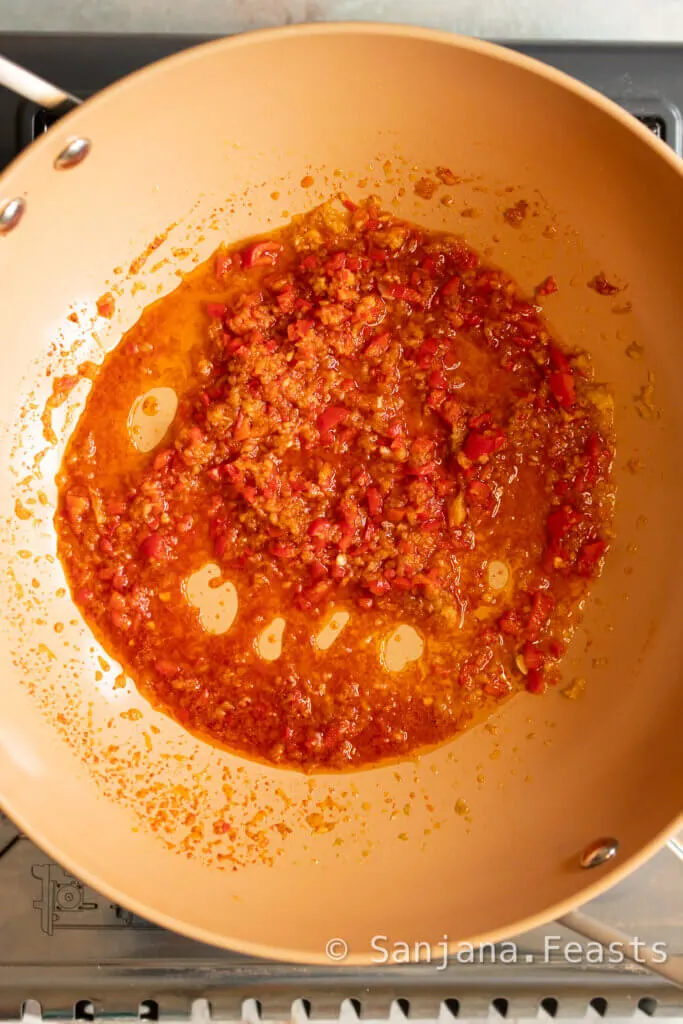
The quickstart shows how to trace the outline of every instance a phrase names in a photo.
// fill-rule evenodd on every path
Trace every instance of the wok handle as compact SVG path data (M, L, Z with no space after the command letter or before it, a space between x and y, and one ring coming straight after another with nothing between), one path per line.
M661 963L656 953L649 947L638 941L637 954L628 951L634 949L634 938L579 911L572 911L558 918L557 922L577 933L606 947L613 943L627 957L635 963L665 978L677 986L683 988L683 956L670 957L665 963Z
M60 89L19 65L0 55L0 84L10 90L46 109L56 112L63 107L65 112L81 103L78 98Z

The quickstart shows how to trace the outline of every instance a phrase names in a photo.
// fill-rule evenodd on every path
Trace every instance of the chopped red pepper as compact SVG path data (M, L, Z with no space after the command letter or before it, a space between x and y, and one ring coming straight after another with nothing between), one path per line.
M329 274L333 274L345 268L348 256L348 254L344 251L340 251L329 257L325 263L325 271Z
M325 541L329 536L332 528L332 524L327 519L320 517L313 520L308 529L308 535L313 538L319 538Z
M529 670L539 669L542 668L547 660L546 654L537 646L527 641L524 645L522 651L523 657L526 665Z
M577 570L581 576L588 576L592 575L600 560L603 556L607 548L607 542L601 539L594 539L584 544L581 548L577 562Z
M369 512L372 517L376 517L381 513L383 504L380 492L376 487L369 487L366 493L366 498Z
M167 539L158 533L151 533L140 545L138 550L141 557L152 560L159 561L164 561L169 557L170 553L169 545Z
M328 574L328 570L324 563L317 559L315 559L310 566L311 576L314 582L315 582L324 577Z
M459 275L455 275L448 280L442 287L441 292L444 296L458 295L460 292L462 284L462 279Z
M472 461L477 461L489 457L504 446L506 442L505 434L501 431L490 431L486 434L475 431L471 431L467 436L462 449L465 456Z
M104 318L111 319L115 311L115 300L113 295L110 291L97 298L97 309L98 315Z
M364 353L367 358L376 358L386 352L391 342L391 333L385 332L372 339L366 348Z
M218 319L222 320L225 316L229 308L225 304L215 303L207 303L206 310L208 316L213 319Z
M439 343L437 339L430 338L424 341L418 350L417 355L417 360L421 369L428 369L431 364L436 353L439 347Z
M153 664L158 675L168 679L174 678L179 674L180 670L179 666L174 662L167 659L159 659Z
M493 497L490 486L483 481L473 480L467 484L467 494L468 498L472 503L482 507L491 507Z
M575 383L574 376L570 373L566 373L554 372L549 375L548 381L552 394L559 405L563 408L570 408L574 406L576 400Z
M543 672L538 669L531 669L526 676L526 690L530 693L537 695L543 694L546 690L546 683Z
M509 610L503 613L498 621L498 625L500 632L506 635L515 637L520 635L524 628L517 612Z
M567 535L583 518L582 514L572 507L568 505L563 505L549 513L547 517L546 524L547 531L552 545L557 548L561 541L563 541Z
M428 383L430 388L437 389L445 389L448 385L447 379L444 373L440 370L435 370L428 376Z
M468 425L471 430L482 430L492 425L492 416L490 412L485 412L478 415L470 417L468 421Z
M282 244L273 240L267 240L254 243L242 251L241 256L244 267L249 268L261 266L274 265L277 261L279 255L283 248Z
M536 290L536 294L539 296L543 296L552 294L558 292L558 285L556 279L549 275Z
M423 304L423 298L415 289L399 284L395 284L384 290L386 294L395 299L415 304Z
M529 639L533 641L541 630L546 626L554 607L554 599L548 591L544 591L538 590L533 595L531 608L527 622L526 628Z
M349 412L346 408L338 406L329 406L320 414L317 420L318 431L322 434L326 434L348 418Z
M622 290L617 286L608 282L603 272L598 274L588 282L588 287L594 290L599 294L605 296L610 296Z
M371 591L374 595L379 595L387 593L391 588L391 584L385 579L380 579L378 580L373 580L367 583L367 589Z
M550 364L552 368L563 373L571 373L571 366L568 358L558 347L552 344L548 344L548 352Z
M297 553L297 549L295 545L276 541L271 543L269 550L273 556L279 559L289 559L294 557Z

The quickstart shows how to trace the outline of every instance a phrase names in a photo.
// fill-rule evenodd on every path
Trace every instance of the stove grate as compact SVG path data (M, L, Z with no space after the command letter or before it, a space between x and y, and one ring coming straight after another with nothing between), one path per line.
M427 1007L422 1000L388 997L380 1006L375 995L366 1001L363 997L336 1000L326 993L322 1012L307 998L273 1002L265 1005L259 1000L249 998L231 1007L203 998L193 1000L183 1009L176 1005L165 1007L163 1002L144 1000L136 1010L99 1006L88 1000L80 1000L71 1009L47 1010L36 999L22 1002L17 1016L0 1017L0 1024L41 1024L49 1019L50 1024L70 1021L115 1024L142 1024L146 1021L158 1021L172 1024L286 1024L384 1024L453 1024L457 1021L547 1021L551 1019L570 1019L576 1024L592 1022L599 1018L623 1021L630 1020L643 1022L650 1017L680 1018L683 1005L681 997L654 996L594 995L587 986L585 992L564 996L536 996L512 991L506 996L494 991L445 998L435 1007Z

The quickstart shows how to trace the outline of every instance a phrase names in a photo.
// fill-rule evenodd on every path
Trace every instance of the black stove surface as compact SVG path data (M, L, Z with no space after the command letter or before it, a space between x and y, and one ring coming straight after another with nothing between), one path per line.
M683 156L683 45L642 44L514 43L511 47L554 66L585 82L617 102L643 122ZM179 35L112 35L0 33L0 53L83 99L127 74L173 53L205 41L211 37ZM0 169L51 124L50 114L0 88Z

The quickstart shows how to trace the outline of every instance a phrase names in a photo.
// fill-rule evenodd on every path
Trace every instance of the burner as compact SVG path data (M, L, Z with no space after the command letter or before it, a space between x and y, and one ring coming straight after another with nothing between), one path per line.
M27 100L20 100L16 112L16 153L20 152L33 141L48 130L57 119L51 112Z
M663 119L655 115L639 115L638 118L655 136L666 142L667 140L666 125Z

